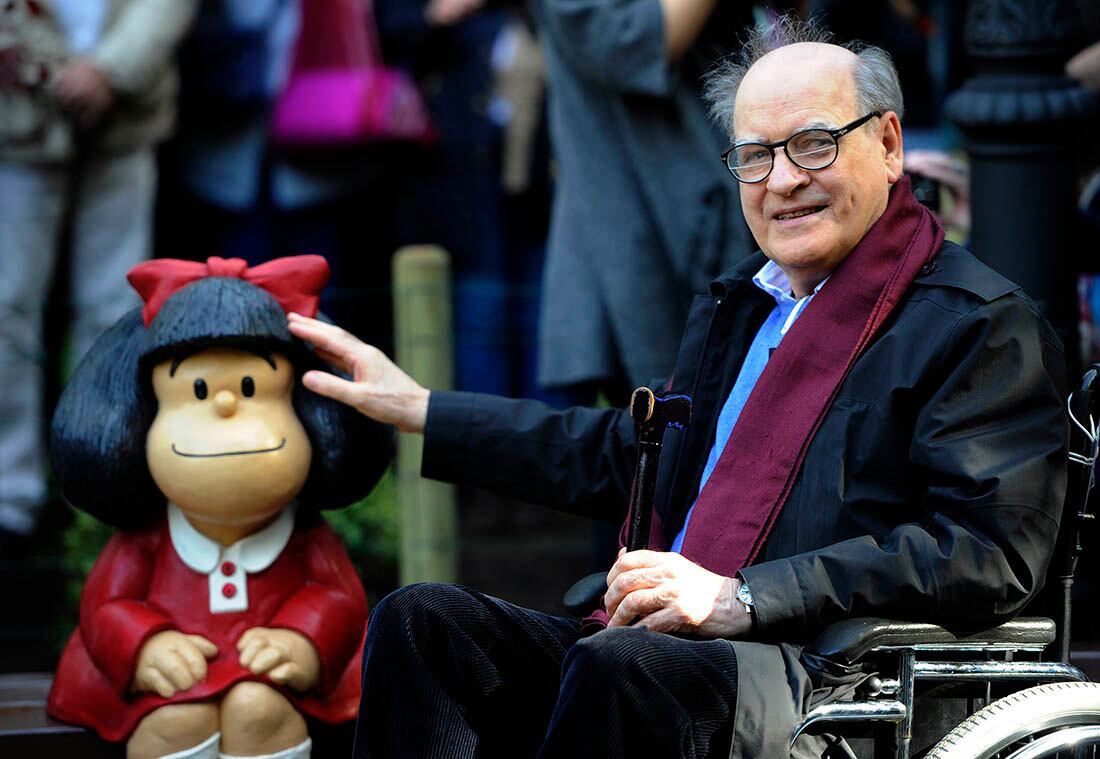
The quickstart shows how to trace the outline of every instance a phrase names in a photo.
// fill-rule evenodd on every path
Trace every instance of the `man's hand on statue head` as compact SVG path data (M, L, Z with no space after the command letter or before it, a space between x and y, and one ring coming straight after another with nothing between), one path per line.
M741 581L711 572L685 558L678 553L643 550L628 552L623 548L608 575L608 590L604 597L604 605L611 618L608 627L632 625L666 633L685 633L710 638L736 638L751 630L751 618L744 606L736 600L736 593Z
M273 682L304 692L320 683L321 665L318 653L312 643L302 634L290 629L254 627L248 630L238 640L237 646L241 665L258 675L267 675Z
M179 691L185 691L205 678L207 673L207 660L217 655L218 651L216 645L202 636L185 634L174 630L168 630L153 634L140 650L131 689L136 692L154 692L165 698L169 698Z
M404 432L423 432L426 421L430 391L419 384L376 348L365 343L339 327L292 313L288 320L290 331L299 338L311 344L319 357L353 377L350 381L322 371L307 371L301 380L307 389L351 406L376 421L392 424Z

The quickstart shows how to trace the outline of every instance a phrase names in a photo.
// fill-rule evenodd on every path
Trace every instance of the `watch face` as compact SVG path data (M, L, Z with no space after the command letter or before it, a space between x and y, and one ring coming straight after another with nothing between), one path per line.
M754 605L753 597L749 587L745 584L741 584L738 590L737 595L738 600L751 609Z

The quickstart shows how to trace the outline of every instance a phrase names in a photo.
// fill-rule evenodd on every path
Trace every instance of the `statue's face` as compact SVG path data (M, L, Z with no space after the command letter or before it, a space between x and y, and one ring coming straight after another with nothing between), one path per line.
M308 477L312 447L291 403L295 371L283 354L270 354L270 360L254 353L228 348L216 348L197 352L177 363L169 359L155 366L151 379L159 408L147 437L146 453L150 473L163 494L193 520L230 528L262 527L296 496Z

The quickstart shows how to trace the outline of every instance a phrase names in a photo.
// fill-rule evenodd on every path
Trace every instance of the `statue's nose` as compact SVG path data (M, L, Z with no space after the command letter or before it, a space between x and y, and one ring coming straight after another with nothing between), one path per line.
M229 390L221 390L214 396L214 405L219 415L223 417L230 417L236 412L238 404L237 396Z

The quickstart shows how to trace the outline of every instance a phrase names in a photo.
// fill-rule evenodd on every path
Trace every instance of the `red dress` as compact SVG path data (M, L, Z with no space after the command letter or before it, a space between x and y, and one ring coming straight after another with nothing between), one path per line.
M280 691L300 712L333 724L356 718L360 693L360 662L367 618L367 602L357 574L337 536L319 516L297 523L285 547L268 567L246 577L248 608L242 611L211 613L209 577L186 566L173 546L166 519L146 530L117 533L107 544L89 575L81 600L80 623L63 652L48 703L48 714L58 719L92 728L108 741L125 741L143 717L164 704L217 700L235 683L247 680L264 682ZM168 699L153 693L131 693L130 687L139 652L151 635L167 629L204 636L219 648L216 657L209 659L206 679ZM265 676L257 676L239 664L236 642L245 631L256 626L295 629L311 641L321 659L321 684L303 694L273 683Z

